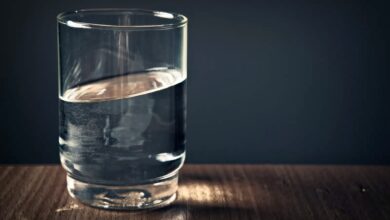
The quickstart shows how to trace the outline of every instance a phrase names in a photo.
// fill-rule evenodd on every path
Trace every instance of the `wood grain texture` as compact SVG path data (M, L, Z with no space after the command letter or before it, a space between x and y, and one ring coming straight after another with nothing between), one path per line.
M185 165L180 174L180 185L178 199L171 206L155 210L131 212L121 211L107 211L89 207L81 204L70 197L66 191L65 173L60 166L0 166L0 220L17 219L124 219L128 220L137 219L154 219L171 220L194 219L261 219L369 219L377 220L390 219L390 167L378 166L293 166L271 165Z

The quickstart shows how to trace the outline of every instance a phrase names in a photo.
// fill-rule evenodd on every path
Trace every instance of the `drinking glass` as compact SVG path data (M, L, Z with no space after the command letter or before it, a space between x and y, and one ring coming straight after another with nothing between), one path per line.
M67 173L67 187L71 196L88 205L110 209L139 209L165 206L175 200L178 183L178 172L184 162L185 157L187 48L187 18L181 14L138 9L93 9L65 12L58 15L58 54L59 66L58 70L59 92L59 146L61 163Z

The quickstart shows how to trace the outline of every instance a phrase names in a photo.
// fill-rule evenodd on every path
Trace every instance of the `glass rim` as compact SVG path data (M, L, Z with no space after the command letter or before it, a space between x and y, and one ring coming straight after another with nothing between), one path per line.
M144 9L134 8L100 8L96 9L83 9L71 11L67 11L57 14L57 22L72 28L93 29L103 29L114 30L118 29L125 30L151 30L172 29L181 27L187 24L188 20L186 16L177 13L161 11ZM172 22L162 23L158 24L126 25L110 24L98 23L94 23L79 21L70 19L69 17L74 15L78 15L89 14L87 13L96 14L106 13L119 14L123 14L144 15L166 19L172 20Z

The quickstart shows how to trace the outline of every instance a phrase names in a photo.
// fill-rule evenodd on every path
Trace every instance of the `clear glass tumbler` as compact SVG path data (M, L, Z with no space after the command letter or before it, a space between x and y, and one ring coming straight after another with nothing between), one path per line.
M59 95L59 145L61 162L67 173L67 187L70 194L82 202L92 206L113 209L139 209L164 206L175 200L178 183L178 172L183 164L185 156L187 49L187 19L182 15L173 13L136 9L94 9L60 13L57 18L58 23Z

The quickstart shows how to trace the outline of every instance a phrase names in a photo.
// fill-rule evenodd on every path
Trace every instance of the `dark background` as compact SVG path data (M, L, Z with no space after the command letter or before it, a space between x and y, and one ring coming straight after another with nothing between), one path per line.
M46 163L59 162L58 147L56 16L59 12L83 8L115 7L156 9L183 13L189 17L188 152L187 161L195 163L323 163L390 164L390 110L389 63L390 59L389 8L384 1L310 1L212 1L198 0L154 1L136 0L86 1L14 0L4 4L1 14L1 30L0 117L0 163Z

